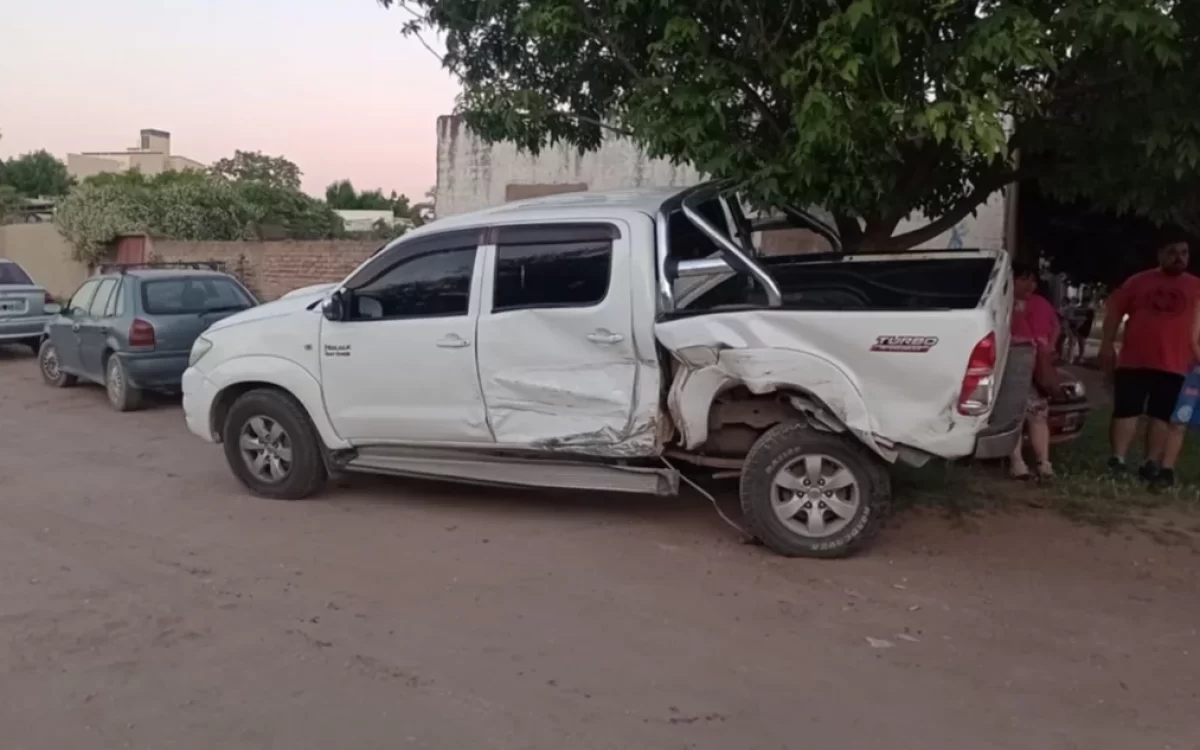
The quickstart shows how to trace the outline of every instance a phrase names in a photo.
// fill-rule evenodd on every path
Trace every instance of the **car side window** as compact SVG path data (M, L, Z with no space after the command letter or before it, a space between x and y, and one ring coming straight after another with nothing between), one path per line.
M101 281L89 306L89 314L94 317L104 317L112 295L117 285L118 280L114 278L106 278Z
M125 281L120 281L110 297L103 314L107 317L114 317L122 315L124 311L123 297L125 292Z
M87 312L95 293L100 280L94 279L85 282L74 294L68 304L68 309L74 314L81 314Z
M352 290L352 307L349 320L367 320L466 316L468 312L471 285L477 249L473 244L469 247L434 249L403 256L391 265L383 268L372 278L362 279Z
M620 236L615 226L601 224L564 224L500 228L498 235L492 312L528 309L590 307L600 304L607 295L611 277L613 240Z

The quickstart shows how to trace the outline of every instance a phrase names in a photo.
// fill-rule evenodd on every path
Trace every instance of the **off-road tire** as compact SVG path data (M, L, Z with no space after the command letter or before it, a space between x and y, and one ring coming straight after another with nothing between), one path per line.
M144 392L130 383L128 371L123 362L117 355L110 354L104 362L105 382L106 395L112 408L119 412L125 412L136 411L142 408L144 399Z
M740 500L747 531L771 550L783 556L796 557L834 558L847 556L866 545L879 530L889 510L891 499L890 479L885 466L869 449L850 437L816 430L799 422L780 424L766 431L752 446L743 465L740 486ZM859 507L849 523L833 535L820 538L806 537L789 529L777 516L773 507L776 475L786 466L802 456L820 454L836 460L852 473L859 485Z
M62 388L73 386L78 382L76 376L68 374L62 371L58 361L57 349L47 337L39 346L37 353L39 370L45 383L51 387ZM54 366L50 367L48 357L53 358Z
M275 389L265 388L250 391L238 397L228 412L221 428L223 444L228 464L235 475L250 491L258 495L274 499L295 500L311 497L325 486L328 476L321 450L319 436L304 408L290 395ZM240 444L242 429L251 419L258 416L266 417L280 425L288 436L292 452L291 466L287 476L277 483L264 482L254 475L243 459Z

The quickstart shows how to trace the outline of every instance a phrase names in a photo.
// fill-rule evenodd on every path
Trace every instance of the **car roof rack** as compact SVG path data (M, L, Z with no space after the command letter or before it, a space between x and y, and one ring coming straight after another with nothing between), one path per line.
M130 270L150 270L167 269L224 271L224 264L219 261L152 261L154 262L101 264L97 271L102 274L114 272L124 274Z

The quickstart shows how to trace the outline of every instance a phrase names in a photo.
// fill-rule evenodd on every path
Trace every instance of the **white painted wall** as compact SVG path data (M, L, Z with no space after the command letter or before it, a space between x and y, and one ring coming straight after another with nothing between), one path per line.
M702 181L703 176L689 166L674 166L669 161L650 159L628 139L610 139L598 151L581 154L570 145L544 149L537 157L521 152L511 142L489 145L470 132L459 116L441 116L438 121L436 216L449 216L505 203L508 185L557 184L586 184L589 190L600 191L634 187L688 186ZM923 248L1000 248L1005 246L1006 213L1004 195L999 193L978 210L977 216L964 219L955 229L919 246ZM926 223L919 215L900 223L897 234L918 228Z

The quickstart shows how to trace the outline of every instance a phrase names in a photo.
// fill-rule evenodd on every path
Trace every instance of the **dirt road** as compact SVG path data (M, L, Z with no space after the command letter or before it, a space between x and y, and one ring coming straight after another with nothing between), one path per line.
M0 348L0 722L5 750L311 748L717 749L854 748L984 750L990 748L1200 748L1200 558L1187 546L1165 547L1140 535L1107 537L1047 515L1000 515L963 528L933 517L901 517L867 555L841 562L786 561L737 542L702 501L470 490L407 482L356 482L310 502L280 503L249 497L233 480L219 451L187 435L177 405L122 416L109 411L99 388L53 391L39 383L32 358Z

